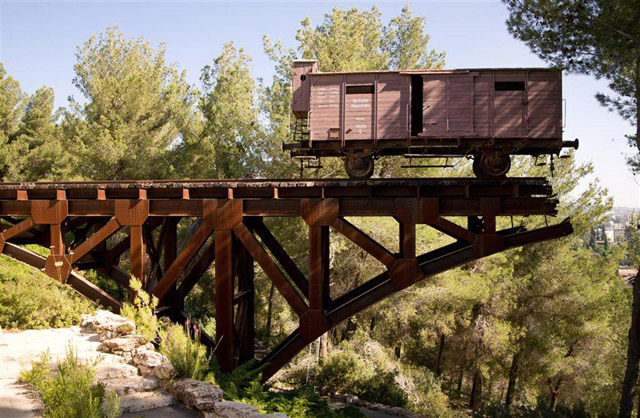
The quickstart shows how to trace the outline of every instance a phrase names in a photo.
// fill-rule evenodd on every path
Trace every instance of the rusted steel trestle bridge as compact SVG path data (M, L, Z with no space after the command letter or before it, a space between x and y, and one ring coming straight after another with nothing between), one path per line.
M203 341L213 348L217 343L216 355L224 372L254 357L254 264L258 264L299 318L299 327L260 361L268 364L262 378L268 379L306 345L342 321L390 295L435 274L506 249L568 235L573 231L569 221L530 231L517 227L496 231L496 216L555 215L557 202L547 181L541 178L513 178L485 180L469 178L435 179L322 180L139 181L40 183L0 183L0 252L45 271L50 277L73 286L79 293L117 311L121 304L84 278L80 271L94 268L126 288L131 274L141 279L146 289L160 299L163 314L184 322L183 301L215 259L216 339L203 335ZM386 266L386 271L335 299L330 296L329 242L331 229L344 236ZM308 227L308 275L304 274L263 222L264 217L301 217ZM395 218L399 226L399 252L393 253L348 221L346 217L386 216ZM455 242L424 254L416 255L416 224L425 224L454 238ZM185 244L179 249L176 225L184 217L199 218L198 227ZM47 258L25 249L22 244L39 244L53 249ZM106 239L122 230L128 234L120 242ZM446 217L467 217L466 228Z

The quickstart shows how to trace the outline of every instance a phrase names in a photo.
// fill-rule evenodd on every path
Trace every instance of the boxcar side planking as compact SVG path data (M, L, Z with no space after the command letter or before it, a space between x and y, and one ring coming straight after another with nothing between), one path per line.
M395 155L410 158L467 157L474 158L473 169L477 177L504 177L510 169L510 155L558 155L564 147L578 148L578 141L563 141L562 70L546 68L374 71L335 73L321 73L315 60L294 61L292 110L297 119L293 143L283 145L294 158L344 157L346 172L353 178L369 178L373 172L376 157Z

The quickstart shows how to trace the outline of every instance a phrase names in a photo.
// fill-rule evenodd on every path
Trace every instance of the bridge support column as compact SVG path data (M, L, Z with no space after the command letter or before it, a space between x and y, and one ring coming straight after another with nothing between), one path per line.
M236 327L239 337L238 346L238 364L241 364L254 358L255 321L254 323L254 302L255 298L254 289L254 260L248 250L243 246L241 242L238 242L238 257L237 278L237 292L233 302L237 304L236 313Z
M147 199L147 193L145 189L138 189L138 199L129 199L116 201L114 210L116 220L120 226L130 226L129 248L130 254L130 274L142 282L144 289L146 279L144 275L145 247L144 242L143 227L149 215L149 202ZM135 296L130 289L130 301Z
M227 373L233 371L233 350L234 334L233 307L233 269L232 234L231 230L215 230L215 295L216 317L216 343L218 347L216 352L216 356L220 367L223 372Z
M235 200L231 199L222 204L219 200L211 207L213 224L215 229L215 294L216 316L216 343L217 347L216 356L221 370L226 373L231 372L235 365L234 357L236 344L235 339L234 306L234 238L233 227L242 223L242 216L243 204L242 200ZM205 217L207 211L205 207Z
M174 217L168 217L166 221L162 246L163 258L163 271L166 272L177 258L177 228L180 218ZM181 296L177 294L177 287L175 281L170 287L167 296L167 302L174 311L182 311L184 307L184 298L186 295Z
M338 202L334 199L317 200L313 199L306 199L301 202L303 220L309 225L309 275L308 294L309 308L300 318L300 334L304 341L309 343L329 330L330 326L325 316L325 312L331 302L329 291L329 226L333 224L338 217Z
M68 214L68 203L66 199L66 192L63 190L56 190L56 200L31 200L31 217L34 224L44 225L48 225L49 229L49 242L51 253L46 262L45 271L49 276L65 284L71 271L71 264L65 256L65 248L61 226Z

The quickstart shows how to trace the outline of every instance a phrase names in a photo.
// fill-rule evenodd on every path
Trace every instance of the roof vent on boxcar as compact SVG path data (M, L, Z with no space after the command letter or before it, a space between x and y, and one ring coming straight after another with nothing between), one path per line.
M525 91L525 81L495 81L495 91Z

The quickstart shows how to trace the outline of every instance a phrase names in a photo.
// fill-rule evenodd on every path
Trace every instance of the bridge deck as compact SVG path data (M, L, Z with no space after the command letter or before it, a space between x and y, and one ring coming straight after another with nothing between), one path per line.
M557 201L553 198L551 187L545 178L509 178L498 180L488 180L472 178L425 178L421 179L379 179L359 181L338 179L316 180L177 180L155 181L108 181L94 182L0 183L0 215L25 216L30 214L30 200L55 200L61 198L68 201L68 215L73 216L109 216L114 214L114 201L125 199L149 199L149 216L202 216L203 201L210 199L240 199L244 201L243 213L247 216L299 216L301 212L300 200L305 199L339 199L340 216L366 216L387 214L394 208L395 199L410 198L417 199L439 198L441 215L454 216L467 216L481 213L480 200L488 198L498 198L501 202L499 215L532 215L541 214L554 215Z

